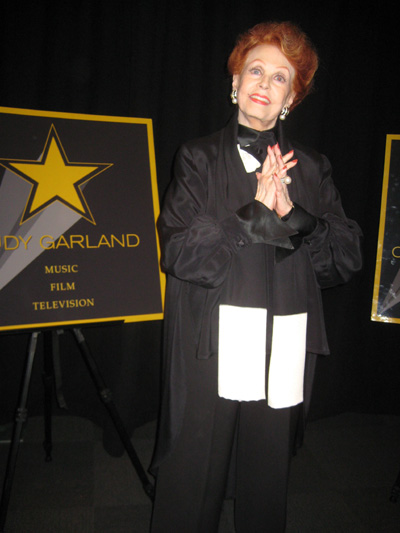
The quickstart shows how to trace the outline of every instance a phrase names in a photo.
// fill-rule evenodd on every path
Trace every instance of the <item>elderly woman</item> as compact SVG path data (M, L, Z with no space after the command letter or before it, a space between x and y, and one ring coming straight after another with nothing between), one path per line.
M319 289L346 282L361 266L360 231L356 223L346 218L331 176L331 168L327 158L285 137L282 120L309 92L318 62L314 49L302 31L291 23L262 23L240 36L227 64L232 75L232 102L239 107L226 127L212 135L186 143L177 154L174 176L159 221L164 268L168 275L165 315L165 351L162 406L157 446L152 468L157 477L152 523L152 532L216 533L228 484L235 499L235 525L237 533L280 532L285 530L287 487L290 459L308 403L317 354L328 354Z

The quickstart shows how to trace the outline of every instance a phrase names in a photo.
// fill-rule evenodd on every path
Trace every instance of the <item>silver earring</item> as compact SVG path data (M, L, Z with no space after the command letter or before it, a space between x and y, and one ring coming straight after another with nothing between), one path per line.
M284 121L289 114L289 108L290 107L284 106L281 111L281 112L279 116L280 120Z
M235 89L233 89L230 96L231 96L231 99L233 104L237 104L237 90Z

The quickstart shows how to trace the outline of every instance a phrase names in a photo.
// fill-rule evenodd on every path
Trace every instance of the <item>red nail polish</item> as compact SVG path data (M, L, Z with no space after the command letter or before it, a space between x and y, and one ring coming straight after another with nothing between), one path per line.
M292 163L297 163L298 161L298 159L294 159L293 161L292 159Z

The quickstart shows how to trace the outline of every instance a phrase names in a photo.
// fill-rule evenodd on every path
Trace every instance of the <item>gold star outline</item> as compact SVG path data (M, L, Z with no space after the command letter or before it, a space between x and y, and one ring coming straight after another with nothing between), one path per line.
M73 163L69 161L55 128L52 123L42 154L39 161L0 159L0 164L28 182L32 185L30 193L19 225L21 225L57 200L80 215L94 225L95 221L83 194L81 187L91 179L110 167L113 164L101 163Z

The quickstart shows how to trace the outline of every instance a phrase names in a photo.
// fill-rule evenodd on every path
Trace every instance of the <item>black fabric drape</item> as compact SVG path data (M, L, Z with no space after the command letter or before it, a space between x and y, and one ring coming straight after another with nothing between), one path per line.
M110 115L148 117L153 119L158 180L161 198L169 182L172 159L181 142L221 129L231 114L230 81L225 69L226 61L238 34L261 20L291 20L301 25L316 45L321 58L314 91L285 121L289 136L326 154L333 166L335 183L340 191L346 214L361 225L364 235L364 270L347 285L324 291L326 323L332 356L318 364L310 416L315 418L348 410L400 413L400 358L398 352L400 329L399 325L370 322L370 314L378 230L385 141L386 133L400 133L400 114L395 75L397 60L397 31L390 1L357 9L350 3L341 1L327 5L320 2L300 3L293 0L266 4L256 0L183 3L177 0L139 0L132 2L114 2L102 0L16 2L5 0L0 5L1 26L0 31L0 106ZM119 357L98 344L107 368L120 365L124 366L122 391L130 380L137 384L136 367L143 378L136 393L144 396L141 420L156 416L159 350L160 323L123 326L123 339ZM6 408L18 387L27 334L0 335L0 398L2 422L9 419L15 405ZM132 396L121 392L128 418L132 418ZM110 329L97 327L98 337L108 339ZM120 382L118 367L114 369L116 388ZM33 388L32 401L40 407Z

